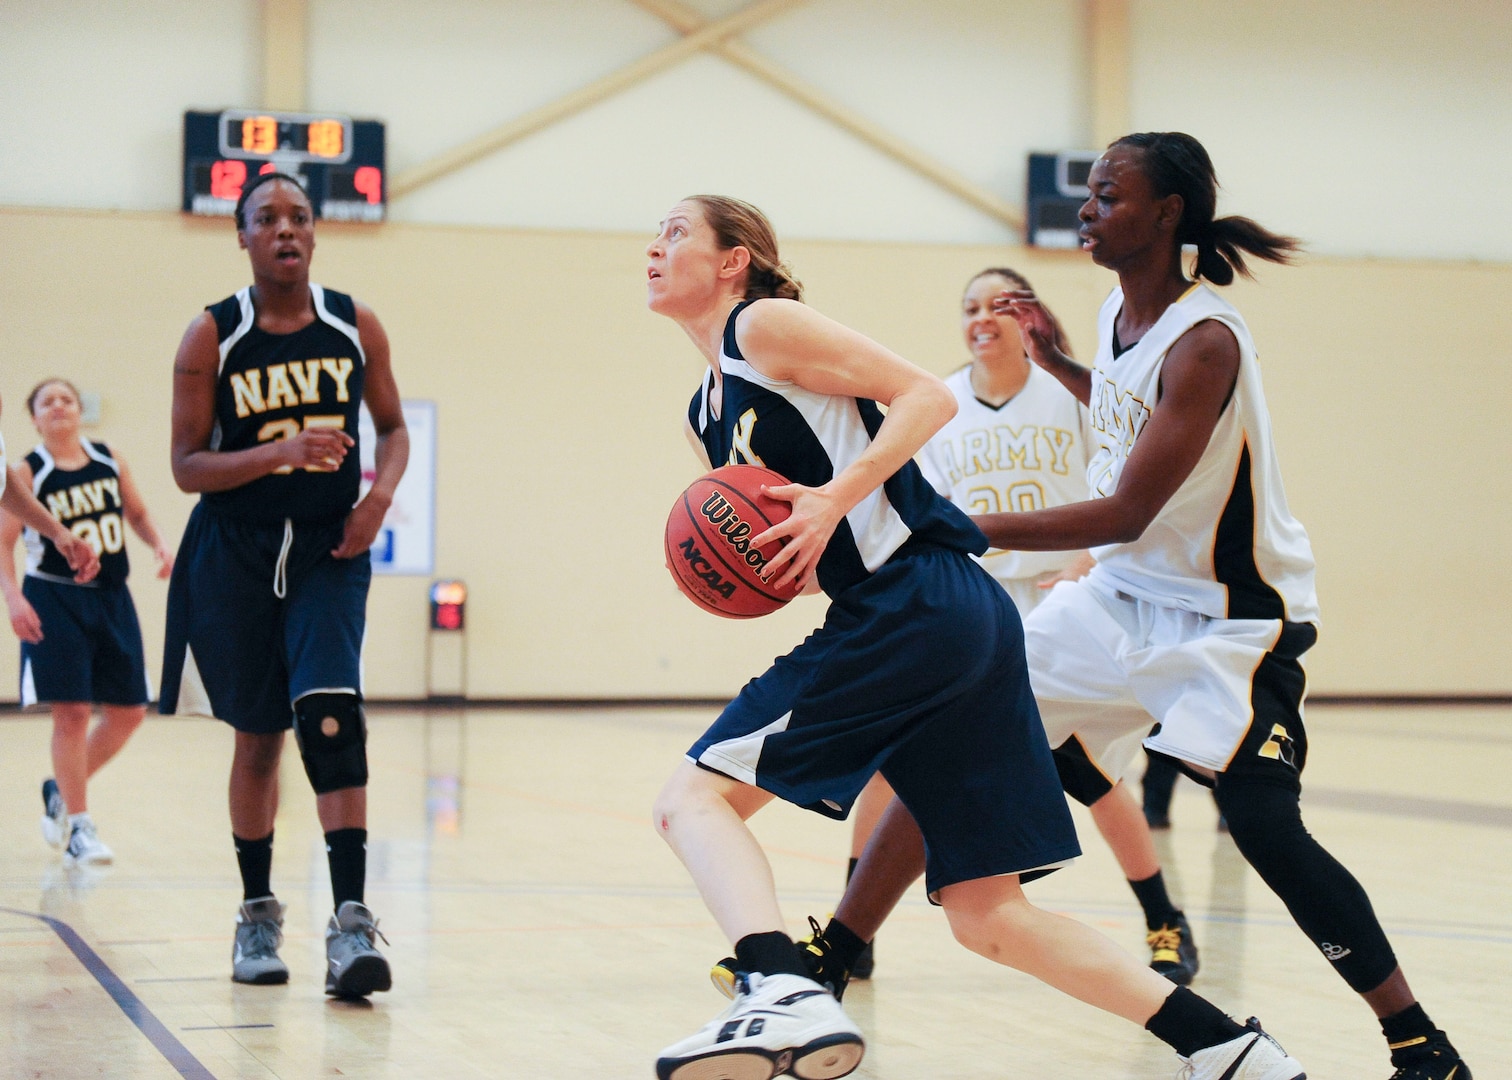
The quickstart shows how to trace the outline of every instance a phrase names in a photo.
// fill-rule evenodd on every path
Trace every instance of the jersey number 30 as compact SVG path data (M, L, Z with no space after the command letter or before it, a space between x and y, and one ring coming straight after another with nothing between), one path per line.
M120 515L108 513L95 518L85 518L72 524L69 529L91 548L97 557L103 554L111 554L121 551L124 545L124 531Z

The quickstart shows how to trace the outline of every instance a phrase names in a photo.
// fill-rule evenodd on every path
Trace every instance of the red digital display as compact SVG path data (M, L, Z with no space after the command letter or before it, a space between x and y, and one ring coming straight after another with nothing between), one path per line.
M247 176L246 162L238 160L214 161L210 171L210 193L214 198L235 201L239 198Z
M365 196L369 204L376 204L382 201L382 173L378 168L371 166L363 166L354 171L353 186L355 190Z

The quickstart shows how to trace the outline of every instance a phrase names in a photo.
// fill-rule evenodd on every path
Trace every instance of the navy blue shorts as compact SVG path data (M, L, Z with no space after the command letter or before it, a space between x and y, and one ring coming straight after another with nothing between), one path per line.
M968 556L950 549L923 546L899 553L869 578L835 597L823 626L746 687L688 752L690 760L827 816L843 819L871 775L880 769L920 825L927 847L927 887L932 895L950 883L1053 868L1081 854L1072 822L1030 687L1019 615L1004 590Z
M292 702L316 690L360 695L360 660L371 568L369 554L338 561L329 552L340 544L344 523L270 525L245 522L210 511L201 502L190 515L170 582L160 712L212 715L247 733L275 733L292 727Z
M22 583L22 593L35 610L42 625L43 640L37 644L21 643L20 701L23 706L57 702L82 702L126 706L144 705L150 698L143 643L134 604L125 582L90 587L27 576Z

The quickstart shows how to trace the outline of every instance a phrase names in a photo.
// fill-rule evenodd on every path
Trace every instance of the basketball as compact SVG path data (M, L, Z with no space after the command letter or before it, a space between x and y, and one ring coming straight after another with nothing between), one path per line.
M780 608L799 593L795 583L779 589L767 580L767 562L782 545L777 541L758 549L750 547L749 539L790 516L790 505L763 495L760 487L784 485L790 481L768 469L747 465L732 465L718 468L695 481L679 496L668 518L665 535L666 562L680 590L701 608L723 617L741 619L766 615Z

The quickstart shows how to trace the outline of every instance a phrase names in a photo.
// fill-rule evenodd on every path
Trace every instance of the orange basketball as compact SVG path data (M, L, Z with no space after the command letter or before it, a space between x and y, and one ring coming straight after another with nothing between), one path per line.
M769 581L767 562L781 547L781 542L773 542L760 549L751 547L749 540L790 515L790 505L763 495L760 487L784 485L790 481L768 469L743 464L720 467L695 481L675 502L665 528L666 563L681 591L703 609L728 618L753 618L778 610L799 593L794 583L779 589Z

